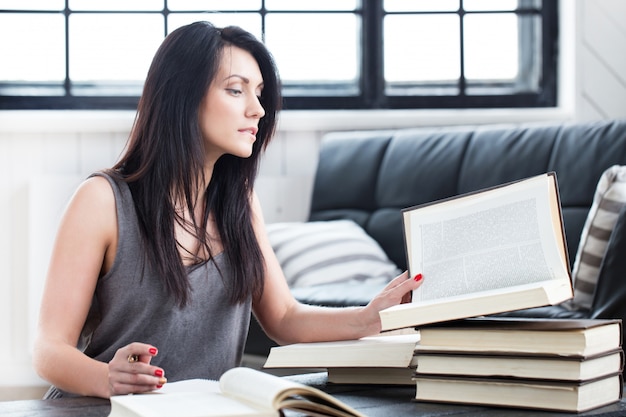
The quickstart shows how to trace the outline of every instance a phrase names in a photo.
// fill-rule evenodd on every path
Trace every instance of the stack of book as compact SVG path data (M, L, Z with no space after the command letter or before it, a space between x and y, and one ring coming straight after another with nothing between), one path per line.
M622 320L525 319L477 318L424 327L420 330L421 340L414 353L416 394L415 400L422 401L516 407L573 412L582 412L618 401L621 397L623 386L622 373L624 358L621 342Z
M302 343L271 348L264 368L325 368L328 372L328 382L348 384L391 384L416 386L415 400L420 401L514 407L575 412L582 412L618 401L622 395L622 373L624 358L622 347L622 320L581 319L501 318L471 318L422 327L418 331L402 334L385 334L354 340L335 342Z
M325 368L328 373L328 382L336 383L414 385L412 378L415 370L415 361L414 352L420 337L419 332L409 330L405 332L366 337L356 340L330 342L300 343L271 348L263 368L303 369L312 368Z

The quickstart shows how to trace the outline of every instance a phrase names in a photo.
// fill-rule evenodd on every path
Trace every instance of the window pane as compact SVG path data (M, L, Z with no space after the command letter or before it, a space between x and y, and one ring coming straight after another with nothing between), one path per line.
M164 37L163 30L164 24L162 14L76 14L70 16L70 77L73 81L122 80L144 80L152 58Z
M171 32L177 28L194 22L206 20L218 27L223 27L232 25L239 26L251 33L259 39L262 39L261 19L260 14L256 13L173 13L168 16L168 31Z
M518 0L464 0L463 5L464 9L468 11L487 11L491 10L506 11L511 11L516 9L518 5Z
M516 15L511 13L503 14L468 14L464 18L465 75L467 79L490 80L514 80L518 75L519 62L518 51L518 21Z
M538 93L541 87L542 69L542 47L541 42L542 34L540 17L536 15L519 15L515 17L511 14L498 15L507 20L506 24L517 31L510 30L508 34L503 28L498 31L501 42L492 41L489 46L486 39L480 39L489 36L483 33L479 36L471 37L475 44L468 48L473 56L468 53L467 58L468 86L467 91L468 95L487 95L529 93ZM517 67L513 68L507 61L513 61L517 63ZM477 21L472 26L479 32L476 28L481 22ZM474 60L473 64L468 64L470 59ZM477 68L482 67L482 73ZM505 41L505 36L509 39Z
M266 44L274 56L284 84L307 82L314 84L325 83L348 83L354 88L359 77L358 64L359 55L358 36L359 25L356 14L286 14L268 14L266 18ZM320 28L332 28L332 30L320 30Z
M302 10L321 11L325 10L340 11L351 11L357 9L357 0L323 0L309 1L277 0L265 0L265 7L269 10Z
M146 10L154 11L163 9L164 5L163 0L69 0L69 6L71 10L91 11L98 10L104 10L111 11L109 10L124 11L137 10L141 11Z
M65 0L0 0L0 9L11 10L63 10L65 7Z
M390 15L385 17L384 24L384 72L387 86L400 83L415 85L434 82L451 84L455 85L460 76L460 55L459 16L455 15ZM403 94L400 90L393 94ZM420 94L416 90L410 93Z
M2 61L0 68L0 80L5 81L63 81L65 77L65 38L64 16L60 14L30 14L10 13L0 15L0 54Z
M385 11L390 12L421 11L456 11L460 8L459 0L439 0L435 1L431 0L384 0L384 7Z
M260 10L261 6L261 0L168 0L168 7L170 10L181 11L189 10L190 11L207 11L226 10L231 11L254 10Z

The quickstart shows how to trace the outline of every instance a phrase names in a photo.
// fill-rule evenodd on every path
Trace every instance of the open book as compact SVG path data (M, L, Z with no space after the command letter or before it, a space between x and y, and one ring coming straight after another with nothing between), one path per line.
M166 384L163 389L150 394L115 396L111 397L111 411L108 417L209 417L213 416L236 417L249 417L281 416L281 410L291 410L313 416L360 417L365 416L321 390L249 368L240 367L231 369L223 374L219 381L201 380L188 380Z
M412 302L391 307L380 312L383 331L394 329L534 307L556 304L571 298L573 294L567 249L562 221L556 174L549 173L428 204L404 209L402 214L408 270L411 276L422 272L425 281L413 294Z

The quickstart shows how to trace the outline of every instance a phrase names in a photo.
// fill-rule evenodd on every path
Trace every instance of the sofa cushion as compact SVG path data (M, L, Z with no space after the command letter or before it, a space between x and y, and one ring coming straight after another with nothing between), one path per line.
M341 282L350 282L386 283L400 273L396 265L390 261L377 242L373 239L359 226L351 220L276 223L267 225L268 236L290 287L294 288Z
M620 212L626 204L626 166L616 166L611 167L604 172L599 181L594 196L593 203L584 226L574 264L572 273L574 284L574 297L570 304L572 309L590 309L604 256L608 247L608 243Z
M596 288L590 316L592 318L626 318L626 277L626 262L623 255L626 254L626 205L621 211L610 238L606 252L603 261Z

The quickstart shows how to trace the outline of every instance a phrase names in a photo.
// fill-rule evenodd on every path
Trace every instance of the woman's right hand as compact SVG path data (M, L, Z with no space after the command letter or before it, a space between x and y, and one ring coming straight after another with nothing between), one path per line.
M161 388L167 381L162 368L150 365L152 357L158 355L158 349L152 345L141 343L132 343L117 350L115 355L108 365L108 374L110 395L120 395L132 393L140 393L152 391Z

